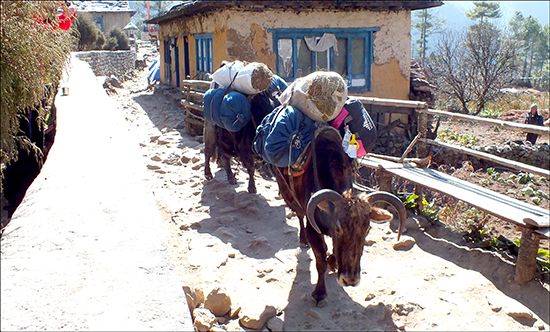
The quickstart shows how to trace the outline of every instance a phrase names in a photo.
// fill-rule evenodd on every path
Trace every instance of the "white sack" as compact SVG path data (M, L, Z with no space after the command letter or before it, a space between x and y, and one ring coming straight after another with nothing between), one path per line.
M243 67L238 73L236 78L232 85L232 89L244 94L252 95L257 94L264 91L268 88L272 78L273 74L265 64L256 62L252 62Z
M311 119L318 122L325 122L330 121L337 117L341 111L347 98L348 94L347 86L343 78L337 72L331 72L317 71L306 76L299 78L290 85L285 90L279 98L280 102L283 103L289 98L288 104L293 106L298 109Z
M217 70L211 75L213 80L218 83L220 88L227 88L239 71L245 66L243 62L238 60L233 62L229 63L222 67Z

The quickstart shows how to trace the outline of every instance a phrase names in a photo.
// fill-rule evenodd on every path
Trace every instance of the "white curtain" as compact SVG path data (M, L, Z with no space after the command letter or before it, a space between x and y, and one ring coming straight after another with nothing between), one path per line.
M334 34L328 33L324 33L320 39L316 41L316 37L303 37L310 51L319 52L323 52L327 50L331 47L334 47L335 53L338 54L337 38Z

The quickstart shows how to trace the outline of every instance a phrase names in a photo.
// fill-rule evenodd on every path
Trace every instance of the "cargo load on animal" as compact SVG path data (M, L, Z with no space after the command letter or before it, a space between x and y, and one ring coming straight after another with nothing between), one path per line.
M240 69L247 67L242 61L237 61L226 64L212 75L219 81L213 81L211 86L216 86L205 93L203 101L203 107L205 122L204 126L205 156L205 179L213 179L210 167L210 160L217 157L219 165L225 170L228 182L235 185L237 182L230 166L230 158L237 158L247 169L249 176L248 192L257 193L254 179L256 154L252 150L252 145L258 125L266 115L279 105L278 97L287 86L286 82L282 78L272 74L264 64L253 66L263 68L258 71L252 71L253 75L248 78L251 83L251 87L260 88L255 90L253 94L246 94L233 89ZM256 72L261 72L259 80Z
M213 80L222 88L230 87L236 91L248 95L254 95L263 92L268 89L272 81L273 74L269 68L263 63L253 62L250 63L239 61L238 60L227 64L217 70L211 75Z
M220 88L216 89L211 89L206 92L204 96L204 101L203 108L205 120L231 132L236 132L242 129L251 119L251 105L247 96L235 91L228 91L224 88Z
M343 78L334 72L315 72L301 79L302 83L295 82L288 86L279 97L279 101L284 101L281 106L276 109L264 119L257 129L253 150L267 162L279 167L289 167L295 164L299 157L306 149L311 140L311 133L315 129L328 123L321 118L329 119L329 124L338 129L343 138L342 147L348 156L352 158L362 157L374 147L377 133L375 125L360 101L356 99L348 97ZM305 89L310 93L316 94L326 101L321 107L313 109L315 98L309 98L305 93L296 98L296 89L301 90ZM345 100L340 100L340 96L345 96ZM308 85L302 82L310 82ZM327 116L329 110L331 114ZM344 94L340 94L343 90Z
M299 78L295 81L284 91L279 100L282 104L287 103L297 108L307 116L317 122L326 122L332 120L339 114L343 107L348 95L348 91L347 86L344 80L338 73L332 72L316 71L304 77Z
M352 158L358 158L364 156L371 151L375 144L377 135L377 131L373 121L361 102L357 99L349 98L346 101L342 110L335 119L329 122L330 125L338 129L343 139L343 147L345 152Z

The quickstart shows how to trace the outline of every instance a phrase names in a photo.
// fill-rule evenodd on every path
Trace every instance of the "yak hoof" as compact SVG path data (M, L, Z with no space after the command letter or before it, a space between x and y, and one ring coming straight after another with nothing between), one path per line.
M248 188L248 192L251 194L256 194L257 192L256 188L257 187L253 186Z
M331 255L328 256L327 261L329 270L334 272L335 271L337 270L338 266L338 264L335 256L331 254Z
M213 177L211 173L207 173L209 174L205 174L205 178L208 180L214 179L213 178Z
M237 184L237 180L233 177L229 178L228 177L228 181L231 185L235 185Z
M313 291L312 296L316 306L318 307L322 307L326 305L327 301L327 295L326 290L318 290L316 285L316 289Z
M326 294L325 297L319 300L313 298L314 305L319 308L320 308L324 307L327 303Z

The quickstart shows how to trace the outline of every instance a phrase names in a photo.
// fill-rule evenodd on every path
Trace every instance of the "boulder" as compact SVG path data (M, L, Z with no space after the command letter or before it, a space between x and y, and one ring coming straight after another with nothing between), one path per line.
M412 248L416 242L414 238L409 236L404 235L403 234L397 242L397 238L394 240L392 245L394 250L408 250Z
M216 316L223 316L227 314L231 311L231 301L230 297L227 293L226 290L220 287L216 287L209 293L204 302L204 307L212 312Z
M247 315L242 316L239 321L241 325L247 328L258 330L262 329L269 319L276 316L278 310L274 307L269 305L270 306L265 306L264 310L258 316L257 314L251 317Z
M194 326L198 331L209 331L216 321L216 319L215 315L211 313L208 309L204 308L197 308L193 310Z

